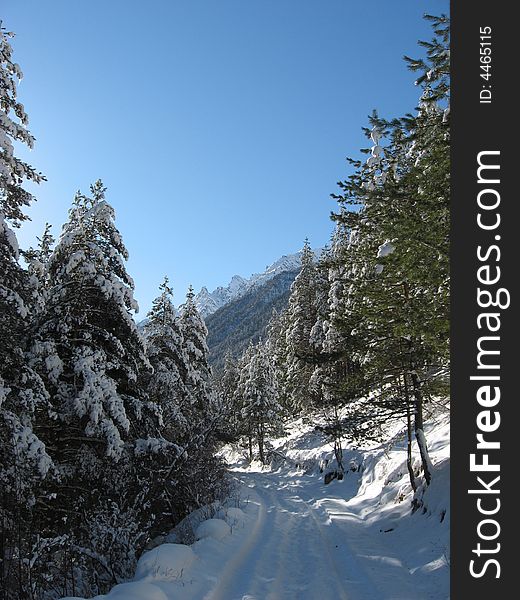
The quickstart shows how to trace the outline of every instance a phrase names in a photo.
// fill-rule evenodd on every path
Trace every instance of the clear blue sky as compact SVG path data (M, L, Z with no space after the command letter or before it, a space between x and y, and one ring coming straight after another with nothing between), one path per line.
M18 93L30 117L30 128L38 141L28 160L49 178L37 190L38 201L29 211L32 221L17 234L23 247L32 243L48 220L58 235L75 192L100 177L108 188L107 199L116 209L117 223L130 253L128 268L136 283L136 294L144 317L165 273L170 276L178 303L182 303L187 286L212 288L227 283L233 274L250 275L282 255L299 250L306 236L315 248L328 242L332 228L329 215L336 205L328 196L349 172L345 159L366 144L361 132L373 107L389 118L414 109L418 92L401 56L419 54L417 39L431 39L431 31L421 14L449 12L447 0L141 0L2 0L0 16L9 30L15 31L14 56L25 74Z

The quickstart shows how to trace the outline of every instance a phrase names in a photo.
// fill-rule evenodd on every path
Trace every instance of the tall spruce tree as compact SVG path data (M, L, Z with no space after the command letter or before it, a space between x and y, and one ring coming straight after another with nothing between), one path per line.
M314 368L316 357L316 348L312 341L312 333L317 320L316 294L317 290L317 270L315 262L315 256L307 239L301 252L301 268L292 286L287 309L287 320L286 339L289 358L287 365L287 387L293 409L297 411L312 404L311 389L309 384Z
M227 353L224 363L224 367L220 376L216 381L217 390L222 408L222 412L223 418L220 423L218 434L219 439L226 441L235 441L241 434L240 427L241 421L240 414L240 410L237 404L235 395L239 381L239 369L237 360L232 357L231 353Z
M161 408L163 424L163 434L172 441L179 441L185 434L189 425L188 415L183 414L183 407L188 396L187 378L191 368L185 342L172 300L173 293L166 276L160 287L161 294L153 301L144 330L147 343L147 355L153 370L148 379L147 388L150 399Z
M447 373L449 276L448 262L449 206L449 138L448 19L433 17L435 40L425 45L428 55L421 61L408 60L412 69L424 71L418 82L423 88L417 114L387 122L374 114L371 119L371 128L365 131L373 144L364 163L353 161L356 171L347 181L340 184L343 193L336 196L343 210L335 218L357 237L349 252L353 278L348 294L347 311L355 323L356 334L367 350L359 355L378 392L371 405L379 407L379 414L413 414L415 436L418 444L426 483L431 482L432 472L424 432L424 403L441 390Z
M99 180L91 188L91 197L77 193L66 225L48 264L49 286L44 310L39 316L32 351L33 363L44 378L51 396L53 417L39 424L39 431L56 462L59 473L48 500L41 506L40 514L48 540L59 540L60 551L55 554L54 568L48 575L49 585L60 585L64 593L81 590L86 594L99 593L131 573L146 530L153 518L146 510L147 477L139 467L140 455L157 447L148 441L158 436L159 408L147 400L139 379L149 368L144 346L132 316L137 305L133 297L133 283L123 264L129 255L114 224L114 211L105 199L105 189ZM74 569L68 570L69 557L74 557ZM56 522L55 514L64 515L63 521ZM125 534L116 534L119 527ZM53 542L49 541L49 553Z
M248 354L248 360L243 363L240 388L242 396L241 416L246 426L250 439L254 436L258 447L260 461L264 464L266 463L266 452L265 444L267 434L276 432L281 426L281 420L282 408L277 400L277 396L272 359L267 344L260 342Z
M210 384L211 370L208 363L209 350L207 344L208 331L204 321L197 309L195 302L194 289L190 286L187 294L186 301L181 310L179 322L188 359L189 369L186 374L187 406L187 414L192 413L195 421L208 417L216 411L216 399Z
M35 318L44 309L48 284L48 271L47 267L50 259L55 241L54 237L51 232L51 225L46 222L42 236L37 238L38 244L36 248L31 248L20 252L28 266L27 270L28 272L32 289L31 302L31 312Z
M30 275L20 266L18 241L13 229L28 219L24 209L35 199L25 188L26 182L40 183L45 178L15 154L15 142L32 148L35 140L27 129L28 117L23 106L17 99L17 83L22 77L21 69L13 60L10 42L14 35L3 28L0 21L0 490L0 593L3 598L31 597L31 550L35 539L32 533L33 509L36 499L42 494L42 483L51 468L52 463L44 444L34 431L38 415L47 411L48 395L41 380L28 364L25 354L34 290Z
M180 311L179 322L187 358L187 368L185 376L186 395L182 408L184 414L190 425L183 444L185 461L177 472L177 476L180 504L185 513L213 501L222 494L227 485L224 475L224 467L221 459L216 456L216 436L222 417L222 408L211 379L211 370L208 363L207 328L196 306L194 289L190 285L186 300Z

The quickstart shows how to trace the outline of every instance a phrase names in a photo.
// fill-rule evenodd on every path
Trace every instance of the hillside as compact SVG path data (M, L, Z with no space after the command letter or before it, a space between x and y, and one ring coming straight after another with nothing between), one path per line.
M301 252L289 255L284 255L266 267L264 271L260 273L256 273L247 278L237 275L233 276L231 280L227 286L220 286L210 293L205 286L195 297L195 301L197 308L202 316L206 318L224 306L248 293L251 290L260 288L278 275L285 272L298 270L301 265ZM321 249L315 251L317 257L321 253Z
M236 357L240 356L250 341L257 342L263 335L273 310L280 311L286 306L290 291L290 287L298 272L298 268L279 273L261 285L256 285L250 289L242 296L228 303L204 319L209 332L207 340L210 351L209 362L215 371L220 370L223 365L226 353L230 352L232 356Z

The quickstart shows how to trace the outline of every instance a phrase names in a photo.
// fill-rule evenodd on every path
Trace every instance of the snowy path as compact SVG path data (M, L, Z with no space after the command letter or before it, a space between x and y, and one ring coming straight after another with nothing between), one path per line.
M408 488L404 445L396 442L390 447L363 454L363 471L348 472L343 480L324 485L322 476L315 471L319 460L332 452L313 432L295 435L286 444L295 457L311 466L310 473L292 469L287 465L277 471L259 470L257 465L248 465L232 452L228 457L232 475L236 478L240 496L240 507L221 508L212 520L202 522L201 527L207 524L205 536L197 529L199 521L191 522L200 539L189 546L167 541L140 557L134 580L117 585L107 595L97 596L96 600L447 600L449 596L449 424L445 424L430 434L431 449L436 463L435 484L428 491L429 514L410 514L410 494ZM361 456L355 453L351 456L357 465Z
M280 472L276 473L243 472L239 474L246 497L249 493L251 505L257 507L256 520L252 533L226 564L213 589L204 596L205 600L420 600L433 597L417 588L417 584L392 548L384 543L383 534L366 526L363 519L350 509L346 500L350 486L348 481L325 486L315 477Z
M324 600L345 600L349 597L345 590L327 539L319 522L299 496L295 496L290 489L277 489L276 474L264 475L255 473L243 475L244 484L255 491L252 501L258 503L258 513L254 534L246 542L247 548L242 549L225 567L221 579L213 590L205 597L209 600L266 600L312 598L320 598Z

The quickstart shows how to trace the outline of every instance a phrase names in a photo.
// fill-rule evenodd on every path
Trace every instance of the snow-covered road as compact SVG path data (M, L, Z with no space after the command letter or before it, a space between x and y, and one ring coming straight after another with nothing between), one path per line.
M245 541L244 546L225 566L221 577L214 589L205 597L209 600L271 600L311 598L319 598L323 600L345 600L352 597L345 590L346 579L340 574L340 562L334 538L321 521L315 510L307 503L299 492L298 485L280 481L279 474L243 473L241 477L244 492L250 495L249 502L256 504L256 520L252 535Z
M385 540L385 533L368 525L360 515L353 512L345 498L350 496L351 488L358 485L353 473L343 481L324 486L320 479L295 473L279 472L272 473L244 472L238 474L244 494L249 496L250 511L257 513L251 535L246 538L243 545L228 561L214 587L204 598L211 600L418 600L435 597L419 589L408 568L402 562L398 550Z
M386 444L364 452L347 451L345 464L352 464L356 469L347 472L343 480L325 485L318 468L323 459L331 455L331 447L309 428L298 425L289 437L279 441L278 446L289 458L281 468L262 468L257 462L250 465L231 447L226 452L231 474L237 481L237 495L211 514L201 509L189 517L189 527L197 540L189 546L174 532L140 558L134 580L115 586L108 594L95 598L110 600L447 600L449 595L449 424L445 419L431 429L429 440L435 467L434 482L427 491L428 511L410 514L411 492L406 469L404 441L398 436Z

